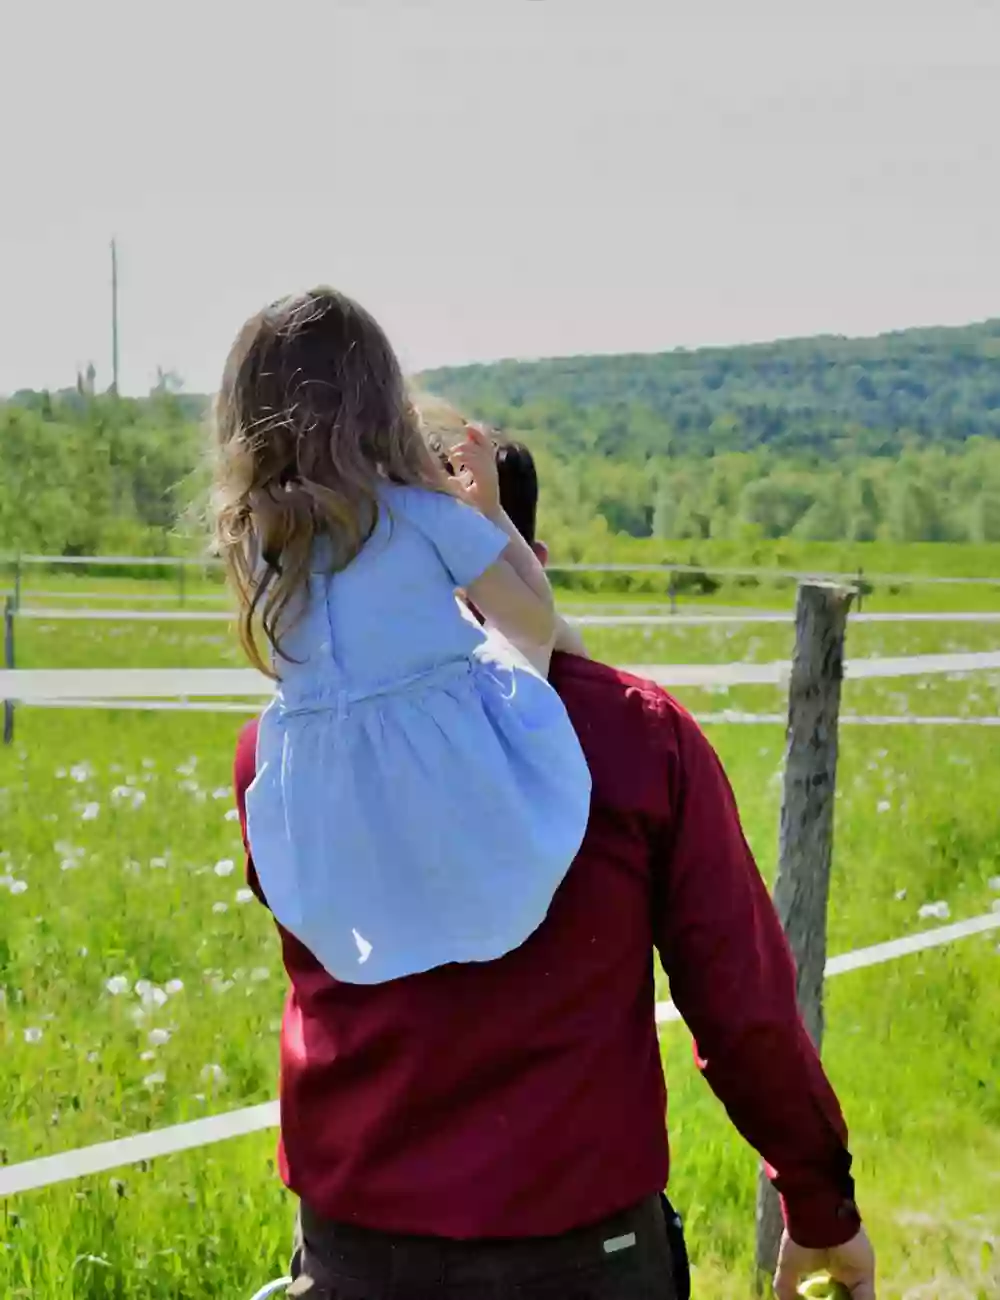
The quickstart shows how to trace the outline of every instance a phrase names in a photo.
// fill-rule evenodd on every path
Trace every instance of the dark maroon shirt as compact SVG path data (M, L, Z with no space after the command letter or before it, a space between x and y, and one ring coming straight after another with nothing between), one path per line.
M835 1246L859 1229L842 1114L796 1008L794 966L773 906L744 839L731 789L713 750L690 715L658 686L584 659L556 654L550 674L580 737L593 777L592 811L585 840L540 929L520 948L491 964L450 966L382 985L360 987L334 981L298 941L282 930L283 957L291 984L282 1026L280 1171L287 1185L321 1215L381 1230L462 1239L550 1235L596 1221L662 1190L668 1177L666 1094L654 1015L654 948L659 951L678 1008L696 1037L698 1063L738 1129L775 1171L791 1235L804 1246ZM234 778L245 837L244 794L254 775L256 723L249 723L240 736ZM249 857L248 881L264 901Z

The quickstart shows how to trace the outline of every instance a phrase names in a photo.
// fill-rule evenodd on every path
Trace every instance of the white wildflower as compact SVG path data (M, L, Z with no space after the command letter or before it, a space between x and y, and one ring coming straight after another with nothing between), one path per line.
M214 873L220 877L226 877L232 874L235 868L234 862L230 859L225 859L217 862L214 867Z
M946 920L951 916L949 904L944 901L939 901L922 905L918 912L918 916L922 919L931 919Z
M20 895L26 892L28 888L27 881L14 879L9 886L9 892L13 895Z
M151 1089L163 1085L166 1080L166 1075L162 1072L155 1072L146 1076L143 1080L143 1084L146 1088Z
M130 986L130 981L123 975L116 975L107 980L105 986L107 992L113 996L118 996L129 992Z
M987 882L988 886L991 891L1000 892L1000 876L993 876Z
M228 905L224 902L216 902L211 909L214 914L223 914L228 912Z
M92 778L93 770L87 763L82 763L73 766L69 771L69 775L74 782L81 784Z
M241 888L236 892L235 899L238 904L245 904L251 902L254 897L252 890L248 888Z
M877 807L877 812L880 814L888 813L891 809L891 802L884 800L878 802Z
M171 1033L168 1029L162 1028L156 1028L149 1032L147 1036L147 1040L151 1047L159 1047L164 1046L170 1041Z
M152 869L165 869L168 865L166 856L162 856L151 858L149 864Z
M908 892L906 888L904 888L896 892L895 897L896 901L904 901L907 897Z
M213 800L219 800L228 799L231 793L228 787L219 787L214 790L212 794Z
M222 1067L216 1063L209 1063L200 1071L200 1077L203 1082L210 1082L219 1085L224 1085L227 1081L227 1077Z
M81 814L82 821L93 821L99 816L100 810L100 804L96 802L89 802L84 807Z
M184 985L182 980L176 978L169 981L164 985L166 993L170 996L174 996L183 991Z
M24 1029L24 1039L26 1043L32 1044L40 1042L43 1036L43 1031L39 1028L32 1027Z
M224 820L228 822L234 822L239 820L239 811L235 808L230 808L225 814Z

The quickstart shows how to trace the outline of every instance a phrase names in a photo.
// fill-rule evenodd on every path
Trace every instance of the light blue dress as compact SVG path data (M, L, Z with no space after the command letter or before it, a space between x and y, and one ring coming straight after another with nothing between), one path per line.
M306 611L283 639L279 689L259 722L256 777L247 794L248 838L261 886L273 915L340 981L377 984L451 963L491 961L521 945L541 923L585 833L590 801L590 773L568 716L556 692L499 638L463 616L455 597L499 557L509 539L474 509L447 495L418 488L386 485L374 534L347 568L332 576L316 553Z

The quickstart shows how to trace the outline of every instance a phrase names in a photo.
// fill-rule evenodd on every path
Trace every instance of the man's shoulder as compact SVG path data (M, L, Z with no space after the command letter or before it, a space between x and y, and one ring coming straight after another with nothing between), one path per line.
M247 789L254 779L256 763L256 749L259 718L253 717L241 727L236 744L234 762L234 782L238 799L241 801Z
M578 728L585 719L589 730L594 726L620 732L621 728L638 729L655 736L659 743L690 728L697 729L697 724L685 708L664 688L649 678L597 661L563 653L557 653L552 656L549 678Z
M654 716L686 714L686 710L659 684L636 673L594 660L557 652L551 658L550 682L562 697L591 697L605 702L610 706L630 704L647 710Z

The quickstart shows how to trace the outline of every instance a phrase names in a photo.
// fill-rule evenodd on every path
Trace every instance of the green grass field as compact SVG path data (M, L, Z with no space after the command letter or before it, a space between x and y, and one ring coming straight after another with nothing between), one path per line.
M240 718L230 715L17 709L15 744L0 752L0 1156L5 1164L272 1098L284 978L269 918L245 894L230 788L232 746ZM881 1255L882 1296L892 1300L982 1300L1000 1295L1000 934L831 980L825 1057L851 1124L862 1205ZM11 1300L152 1300L239 1299L284 1268L292 1209L273 1172L274 1134L260 1135L8 1200L0 1232L0 1295ZM1000 745L995 731L973 727L844 727L829 949L837 953L927 927L921 906L944 902L954 920L979 914L1000 903ZM755 1162L694 1070L684 1027L668 1024L662 1034L675 1161L671 1192L687 1218L699 1298L717 1300L750 1295ZM22 621L17 628L21 666L209 665L240 662L225 625L45 623ZM591 652L618 662L715 662L786 657L792 645L790 628L593 630ZM780 725L722 725L709 728L737 790L749 838L768 877L775 861L782 746ZM846 713L1000 714L1000 672L845 685ZM859 625L849 635L854 656L1000 648L1000 625ZM699 713L735 709L782 711L780 691L744 688L679 693Z

